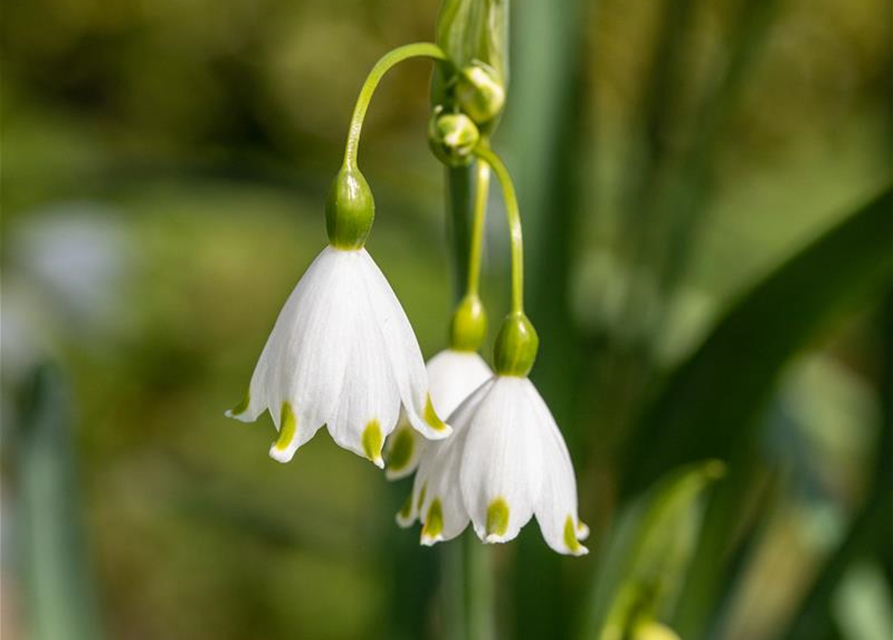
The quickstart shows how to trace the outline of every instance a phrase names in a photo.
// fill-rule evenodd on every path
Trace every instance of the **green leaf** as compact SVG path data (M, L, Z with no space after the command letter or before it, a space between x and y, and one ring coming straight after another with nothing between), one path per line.
M718 610L717 601L723 597L724 576L733 533L742 523L742 505L752 488L758 452L757 418L770 395L781 370L792 357L835 324L889 286L893 272L893 256L889 244L893 229L893 189L888 189L799 252L753 288L729 309L700 348L672 375L655 402L647 410L625 452L625 476L621 492L632 496L675 465L703 458L715 458L729 463L730 477L710 503L705 520L705 540L692 567L674 621L683 637L696 638L711 625L710 616Z
M699 498L709 484L723 475L724 464L711 460L685 467L670 474L624 510L613 527L601 555L602 561L594 582L591 614L582 635L597 640L623 637L638 622L664 617L682 583L697 540L702 515Z
M17 538L23 543L19 565L26 590L25 606L32 638L36 640L98 640L101 636L98 608L90 574L82 528L80 504L71 437L73 425L68 387L60 372L52 367L43 367L35 372L30 397L20 427L16 433L19 511Z
M727 461L755 424L755 417L769 396L783 364L844 316L859 308L890 283L893 272L893 254L890 250L890 239L893 234L893 189L889 188L792 257L732 305L699 349L672 375L655 402L647 410L625 453L627 475L623 487L627 496L641 490L675 465L709 457Z

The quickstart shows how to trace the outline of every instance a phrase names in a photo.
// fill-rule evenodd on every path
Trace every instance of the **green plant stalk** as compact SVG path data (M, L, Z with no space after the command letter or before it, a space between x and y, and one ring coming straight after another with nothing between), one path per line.
M485 162L478 162L476 169L476 180L474 202L474 209L471 232L465 296L477 296L479 292L483 238L485 229L486 213L490 179L490 166Z
M443 583L444 612L448 612L446 630L446 636L452 640L488 640L495 636L495 595L492 571L492 550L480 544L474 535L467 533L450 545L443 545L441 552ZM456 304L466 295L479 293L482 246L484 234L490 169L485 162L476 162L468 167L447 168L448 192L447 206L449 226L453 233L455 298Z
M453 272L454 299L457 304L464 295L463 288L467 282L470 252L470 240L475 191L476 162L462 167L445 167L444 172L446 183L446 218L447 234L451 248Z
M364 119L373 95L382 77L392 68L399 63L412 58L421 57L429 58L439 61L447 61L446 55L436 44L423 42L405 45L397 48L387 53L375 64L365 80L355 105L349 128L348 136L345 148L343 167L350 169L357 169L358 148Z
M491 150L480 145L474 150L474 154L482 161L489 165L500 183L503 193L507 221L510 233L511 253L511 293L510 312L515 313L523 313L524 307L524 289L523 238L518 200L510 174L501 159Z

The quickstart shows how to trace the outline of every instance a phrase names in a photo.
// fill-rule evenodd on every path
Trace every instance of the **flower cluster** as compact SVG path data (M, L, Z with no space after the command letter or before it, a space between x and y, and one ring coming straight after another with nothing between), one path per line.
M499 157L489 149L488 138L504 106L504 86L496 70L478 61L456 70L439 47L425 43L401 47L384 56L369 75L354 111L343 164L332 185L326 204L326 225L329 242L305 273L284 305L258 361L245 399L226 415L251 422L268 410L278 433L269 455L285 463L324 426L337 444L385 468L389 480L415 474L412 491L397 518L402 527L421 522L421 544L429 545L458 536L470 523L481 541L495 543L511 540L534 515L549 546L561 554L582 555L588 530L578 517L576 484L570 455L555 420L528 375L534 363L540 339L523 310L523 264L520 214L510 176ZM367 105L382 75L401 60L422 55L440 61L449 76L442 103L435 105L428 138L434 154L449 166L476 162L476 192L465 294L452 316L449 346L425 364L409 320L386 279L364 247L374 219L374 198L356 163L359 137ZM486 317L478 292L483 225L491 170L502 185L512 245L511 309L497 333L492 369L478 353L486 335Z

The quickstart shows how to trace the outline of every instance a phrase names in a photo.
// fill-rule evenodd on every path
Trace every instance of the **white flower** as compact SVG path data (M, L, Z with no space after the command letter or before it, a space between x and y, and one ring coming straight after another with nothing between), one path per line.
M398 516L401 525L407 526L418 518L423 522L421 542L427 545L458 536L470 521L480 539L489 543L505 542L516 537L521 528L535 515L547 544L558 553L581 555L589 552L579 541L586 538L589 529L578 519L576 485L571 460L562 436L547 406L532 383L524 376L495 376L471 395L449 418L456 432L450 439L429 445L421 459L410 499Z
M280 435L269 454L279 462L288 462L299 447L311 439L324 424L337 444L373 461L379 468L384 466L381 454L384 438L395 428L402 403L410 425L430 439L446 438L452 430L438 418L427 390L427 377L419 346L405 313L387 281L365 249L342 250L329 246L315 259L286 302L256 366L245 401L226 415L252 422L268 409Z
M477 352L447 349L440 352L428 361L427 368L429 387L434 409L438 415L447 416L478 387L492 377L492 371ZM388 440L388 449L386 475L388 479L402 478L412 473L416 468L427 443L412 427L404 411L397 427Z

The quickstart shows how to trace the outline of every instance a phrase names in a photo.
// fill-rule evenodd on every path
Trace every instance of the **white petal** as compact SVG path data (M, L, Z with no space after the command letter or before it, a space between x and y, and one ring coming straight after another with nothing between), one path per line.
M362 262L357 262L357 272L350 277L354 289L351 296L356 307L351 317L350 335L345 338L344 348L349 352L340 392L336 401L337 407L328 420L328 430L339 445L371 460L379 467L384 467L381 451L384 439L396 427L400 406L400 398L386 354L386 347L382 343L374 322L370 320L368 310L371 306L361 275Z
M482 384L492 377L492 373L488 365L477 353L456 351L448 349L440 352L428 361L426 366L433 406L439 416L449 416L457 406ZM393 480L407 476L414 471L423 452L428 445L428 441L412 428L404 413L401 417L399 425L388 441L389 453L386 477Z
M419 519L423 524L421 535L422 544L429 545L458 536L468 525L469 517L462 498L460 483L461 466L468 433L467 429L457 430L449 439L429 443L420 463L415 485L420 489L415 498ZM449 417L459 423L467 424L476 412L482 400L486 397L493 383L491 379L478 387Z
M577 504L577 491L572 462L564 440L550 411L533 384L529 383L527 392L529 399L528 405L533 409L544 462L544 469L542 490L535 506L535 514L545 541L554 550L562 554L581 555L588 553L588 549L578 542L588 536L590 530L578 519Z
M294 436L274 445L270 455L280 461L288 461L297 448L312 438L325 421L326 397L320 397L317 391L325 386L325 381L334 378L333 369L338 369L338 363L331 360L323 373L313 378L315 385L300 395L295 392L329 346L319 341L328 337L324 329L332 315L338 315L346 267L340 253L326 247L314 260L289 297L279 315L255 369L250 385L247 407L238 407L242 412L230 411L229 415L245 421L253 421L265 410L269 410L277 429L281 428L282 416L287 406L295 418L296 426Z
M497 376L473 414L467 418L468 424L461 427L466 433L460 473L460 483L463 501L478 536L486 542L504 542L515 538L522 527L530 519L542 485L542 457L534 411L527 388L531 383L525 378ZM457 424L463 424L458 414L454 419Z
M373 313L372 320L379 331L397 388L408 418L413 427L429 439L441 439L450 435L451 429L434 410L428 390L427 376L418 343L408 319L397 298L386 279L365 249L354 252L361 257L364 263L362 274Z
M491 369L478 353L448 349L437 353L427 364L428 379L433 405L438 414L445 418L450 416L464 400L493 375Z
M441 498L449 493L450 500L441 503L446 507L445 520L451 533L455 527L461 532L467 524L467 516L462 502L458 479L458 475L464 443L463 430L444 440L428 442L420 460L417 473L414 480L412 493L397 516L397 522L403 527L407 527L420 518L420 514L427 515L434 494ZM466 422L486 395L493 379L483 384L456 409L451 418ZM458 497L458 503L453 502L452 496Z

